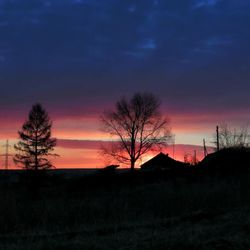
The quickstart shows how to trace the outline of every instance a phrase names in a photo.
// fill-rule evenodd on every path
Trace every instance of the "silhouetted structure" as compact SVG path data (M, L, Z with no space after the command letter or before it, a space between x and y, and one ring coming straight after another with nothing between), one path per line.
M233 147L229 148L225 148L213 153L207 155L199 164L199 168L212 172L220 173L225 174L241 172L250 169L250 150L249 148L241 147Z
M32 108L29 114L28 120L23 124L22 129L18 132L19 134L20 140L14 147L17 153L14 157L14 162L19 166L27 170L36 170L34 171L49 169L53 167L52 163L46 158L49 156L54 156L56 155L49 152L53 151L56 144L56 139L51 137L51 131L52 123L47 113L40 104L35 104Z
M5 154L0 155L1 156L5 157L4 158L4 166L5 170L8 170L9 166L9 157L11 157L11 154L9 152L10 147L11 147L9 143L9 140L7 140L5 145L2 146L5 148Z
M219 144L220 146L219 137L219 128L220 127L216 126L216 142L217 150L218 152L220 148Z
M204 138L203 140L203 145L204 157L206 157L208 153L207 151L206 142Z
M141 169L144 170L171 170L177 168L185 167L190 166L189 164L178 161L168 156L168 154L160 153L148 161L141 165Z
M108 174L116 172L114 171L120 166L118 165L110 165L108 166L107 166L101 169L100 170L101 173L107 173Z

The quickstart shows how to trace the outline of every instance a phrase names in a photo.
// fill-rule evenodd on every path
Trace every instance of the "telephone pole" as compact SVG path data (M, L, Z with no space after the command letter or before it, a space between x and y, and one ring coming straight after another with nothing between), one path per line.
M173 150L173 160L175 157L175 135L173 135L173 146L172 144Z
M206 142L204 138L203 140L204 153L204 157L208 156L207 155L207 153Z
M198 151L194 150L194 153L193 162L195 166L197 163L197 152Z
M216 126L216 141L217 147L217 151L219 151L219 128L220 127Z

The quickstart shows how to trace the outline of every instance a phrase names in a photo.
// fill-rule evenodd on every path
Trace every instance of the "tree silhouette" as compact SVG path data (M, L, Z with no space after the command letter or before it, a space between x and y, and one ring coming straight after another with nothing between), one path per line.
M46 158L49 156L56 156L56 154L52 154L49 152L53 151L56 144L56 139L51 137L51 131L52 123L47 113L43 107L39 104L33 105L28 117L28 120L23 123L22 130L18 131L20 140L14 147L17 153L14 157L15 164L24 169L29 170L36 170L34 171L49 169L54 167L51 162Z
M157 147L165 146L171 137L171 134L169 126L169 120L161 114L159 109L160 105L160 101L152 94L146 94L136 93L130 100L124 98L117 102L114 111L106 111L101 118L101 121L103 126L103 130L118 139L111 143L110 147L102 148L104 154L108 155L122 163L130 164L131 170L134 169L136 161L149 151Z
M219 128L218 131L219 147L220 149L234 147L248 147L249 143L249 137L248 127L246 126L242 126L242 127L237 129L237 128L232 129L226 122L222 123L217 127ZM217 140L215 139L214 144L217 144ZM216 135L214 135L214 139L215 137L216 139Z

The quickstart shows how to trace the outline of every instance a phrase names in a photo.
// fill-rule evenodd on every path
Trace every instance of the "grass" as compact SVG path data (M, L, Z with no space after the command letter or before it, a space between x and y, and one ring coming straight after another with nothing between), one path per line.
M250 231L250 175L240 175L221 178L201 178L194 181L181 177L174 181L163 178L155 178L151 180L139 178L121 178L116 176L108 179L95 177L66 180L49 180L36 191L29 186L22 182L2 186L0 190L1 203L0 208L0 249L9 250L20 249L31 250L53 249L138 249L248 249L250 245L250 240L248 236Z

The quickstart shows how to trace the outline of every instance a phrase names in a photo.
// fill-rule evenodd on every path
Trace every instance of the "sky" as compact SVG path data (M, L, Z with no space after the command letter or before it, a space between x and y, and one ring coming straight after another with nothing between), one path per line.
M112 108L115 102L124 96L130 96L137 92L149 92L158 96L162 103L162 112L170 118L172 130L177 144L188 144L201 145L204 137L211 145L212 137L216 125L222 122L227 122L236 126L250 123L250 51L249 47L250 41L250 2L245 0L145 0L141 1L103 0L0 0L0 145L8 138L13 145L17 138L17 133L34 103L39 102L46 108L53 122L53 135L58 138L58 150L61 156L57 162L59 167L74 166L100 166L103 161L97 157L97 149L90 147L88 141L109 140L108 136L100 131L99 117L103 111ZM78 147L72 148L74 141Z

